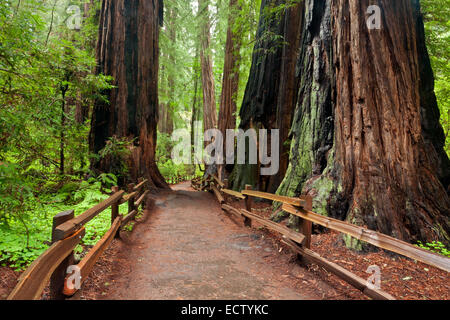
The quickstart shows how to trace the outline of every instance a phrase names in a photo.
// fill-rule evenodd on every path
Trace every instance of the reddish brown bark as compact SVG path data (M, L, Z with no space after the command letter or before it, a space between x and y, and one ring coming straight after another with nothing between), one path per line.
M298 5L290 8L286 11L286 15L284 23L284 29L285 45L283 46L279 92L276 111L276 121L274 128L280 130L280 138L278 142L280 147L280 166L277 174L270 177L266 188L267 192L275 193L282 181L286 173L289 162L289 153L290 149L289 136L292 120L298 97L299 81L296 72L301 32L301 24L304 9L303 5Z
M350 221L407 241L440 240L449 243L449 200L446 190L448 185L450 167L448 158L443 150L444 136L439 121L439 113L433 88L433 78L424 39L423 23L418 0L378 1L381 11L381 30L367 28L367 9L374 1L318 0L306 0L299 65L303 67L300 73L300 87L298 103L293 123L290 165L286 176L279 190L281 194L294 195L307 192L314 195L314 211ZM348 242L352 247L360 244Z
M217 115L215 93L215 85L213 73L213 63L210 51L211 33L210 34L211 24L208 7L209 3L209 0L199 0L199 14L202 19L201 34L201 41L200 58L201 62L203 95L203 114L204 130L215 128L217 128Z
M280 139L283 143L287 139L297 94L298 82L296 78L294 65L297 58L299 35L300 4L296 4L283 10L279 16L270 13L270 8L286 4L286 0L262 0L261 5L261 14L256 37L257 41L254 48L250 73L240 112L241 123L239 127L245 130L250 128L261 129L281 129ZM283 155L284 164L276 177L264 177L259 174L259 165L248 164L235 166L230 180L234 189L241 190L248 184L252 185L256 188L263 191L275 191L284 176L287 165L287 153Z
M365 24L365 13L371 1L354 1L334 0L333 13L334 51L336 55L336 147L336 165L340 170L339 179L349 203L348 220L361 224L367 224L371 227L405 240L432 239L448 239L450 202L445 189L438 179L436 161L436 149L427 147L422 133L420 84L421 80L420 67L421 63L418 42L420 30L416 28L419 12L415 2L410 0L381 1L383 17L382 29L369 31Z
M157 135L158 101L157 87L158 82L159 28L162 21L162 1L156 0L103 0L100 19L99 36L97 50L98 72L113 76L115 88L106 93L109 99L109 105L101 101L97 101L94 108L90 138L90 147L92 152L97 153L105 146L108 139L113 136L134 140L129 161L129 170L128 177L131 182L136 182L139 177L146 177L152 186L164 188L168 187L155 164L155 155ZM92 164L94 169L101 172L110 172L114 165L110 159L103 159Z
M238 4L238 0L230 0L229 4L230 14L229 14L224 67L221 98L218 124L218 128L222 133L225 138L226 136L226 130L235 129L236 125L237 98L238 98L240 71L239 73L240 55L240 49L242 40L240 32L235 24L236 11L240 10L240 6ZM224 172L224 166L219 166L219 178L223 180ZM225 154L225 147L224 149L224 156Z
M173 133L173 120L169 108L168 104L163 104L162 102L159 106L159 111L158 128L159 132L164 133L170 135Z

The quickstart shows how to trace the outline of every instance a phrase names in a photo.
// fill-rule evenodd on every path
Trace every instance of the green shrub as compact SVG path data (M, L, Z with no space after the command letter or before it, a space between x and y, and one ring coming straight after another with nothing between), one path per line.
M32 194L26 200L27 207L18 206L13 215L10 211L5 217L5 208L11 208L18 201L10 199L3 193L0 199L0 217L3 213L4 219L0 221L0 264L4 266L8 265L18 270L24 269L48 248L48 243L51 239L52 218L60 212L72 209L75 210L75 215L79 215L110 196L101 192L103 182L114 182L115 178L113 175L106 175L98 179L91 178L87 181L70 181L54 193L39 194L39 199ZM109 208L100 214L86 225L86 234L81 244L88 247L96 244L109 229L111 225L111 209ZM119 209L120 214L125 214L128 209L126 205L122 205ZM80 254L81 247L77 247L77 254ZM0 179L4 182L4 175L0 175ZM0 188L5 188L5 184L1 184ZM111 190L103 190L108 192Z
M432 241L434 242L424 244L420 241L419 240L418 245L419 247L423 249L431 251L445 256L450 257L450 251L446 248L444 244L438 241Z

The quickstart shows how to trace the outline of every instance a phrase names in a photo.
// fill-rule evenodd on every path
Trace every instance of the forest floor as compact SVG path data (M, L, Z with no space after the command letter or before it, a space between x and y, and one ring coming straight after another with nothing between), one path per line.
M116 299L157 300L212 299L243 299L306 300L310 299L343 300L368 299L367 297L340 279L315 265L301 266L292 252L280 242L279 236L255 225L250 230L239 221L223 212L211 193L194 191L187 182L172 187L174 191L156 194L154 207L147 210L131 232L121 232L122 239L115 240L99 261L78 295L74 299L93 300ZM331 232L313 235L312 249L324 257L342 266L363 278L368 278L367 268L372 265L380 266L382 274L382 289L398 299L450 299L450 276L447 272L404 258L381 251L363 254L346 249L338 233ZM14 286L19 273L4 267L0 269L0 299L5 299ZM254 212L266 217L272 213L270 204L256 202ZM234 202L234 207L244 207L243 202Z

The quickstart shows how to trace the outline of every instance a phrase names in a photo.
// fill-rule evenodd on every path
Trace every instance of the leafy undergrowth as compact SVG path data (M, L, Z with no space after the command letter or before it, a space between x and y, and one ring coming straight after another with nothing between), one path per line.
M3 267L8 266L18 270L23 270L49 247L49 242L51 239L52 217L61 212L68 210L74 210L76 216L84 212L110 196L104 193L110 192L110 190L101 188L102 182L95 179L91 179L88 181L71 181L67 183L55 193L45 193L39 199L35 199L32 209L27 212L24 219L24 223L12 216L0 224L0 265ZM109 229L111 225L111 209L109 208L100 214L86 225L86 234L80 245L76 249L76 254L81 254L83 249L95 245ZM122 215L127 212L126 204L119 207ZM103 177L103 179L108 179L108 177Z
M447 257L450 257L450 251L447 249L443 243L438 241L434 241L430 243L426 243L424 244L420 241L419 240L418 246L423 249L427 250L443 255Z

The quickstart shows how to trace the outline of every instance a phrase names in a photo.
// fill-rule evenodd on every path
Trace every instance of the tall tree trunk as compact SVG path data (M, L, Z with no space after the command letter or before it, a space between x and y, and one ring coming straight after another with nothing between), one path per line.
M230 0L229 5L230 14L229 12L226 47L221 98L218 123L218 128L222 133L225 138L226 136L226 130L236 128L236 121L237 101L239 89L239 80L240 72L239 68L240 62L240 51L242 39L241 30L237 29L235 22L236 16L241 8L240 7L237 0ZM219 178L222 179L225 175L225 166L219 166Z
M159 104L158 123L158 129L160 133L167 133L167 106L165 103L161 103Z
M304 0L305 9L299 66L301 86L293 126L290 165L284 181L279 190L281 194L298 195L303 191L314 195L314 211L368 227L407 241L439 239L447 243L449 239L449 198L447 192L450 166L448 158L443 150L443 135L433 88L433 79L424 40L423 24L418 0L377 1L381 11L381 30L367 28L367 10L373 1L319 0ZM361 243L345 237L347 245L361 249Z
M262 0L260 18L256 37L257 41L254 48L250 73L240 113L241 122L240 128L246 130L250 128L259 129L279 129L277 123L286 129L290 127L290 122L295 105L295 98L298 84L292 69L298 50L299 14L300 6L296 4L285 9L278 15L270 13L270 9L287 4L286 0ZM279 171L279 176L274 178L269 183L269 177L262 177L259 173L259 165L246 163L235 165L230 180L234 189L242 191L247 183L263 191L275 190L285 173ZM287 131L283 131L280 137L283 141L282 146L287 137ZM286 96L281 98L280 94Z
M61 124L60 135L60 165L59 169L60 171L60 175L63 176L65 172L65 142L66 120L66 94L68 89L68 85L61 85L61 95L62 99L61 104L61 121L60 126Z
M160 82L162 85L160 86L159 93L168 98L169 103L160 103L158 111L158 129L160 133L171 135L173 132L173 122L170 109L170 98L168 88L168 80L165 74L165 69L163 65L161 68L161 73Z
M198 159L195 158L195 122L201 120L201 111L199 105L199 100L200 94L199 89L199 83L201 80L201 68L199 58L199 46L196 46L195 57L193 66L194 82L194 93L192 105L191 128L191 144L192 148L191 152L192 158L192 162L195 171L195 166Z
M211 27L211 23L209 13L209 0L198 0L199 8L199 17L201 17L201 33L200 37L201 41L200 55L202 74L203 100L203 115L204 129L205 131L209 129L217 128L217 115L215 95L215 85L213 71L213 65L211 52L211 35L210 31Z
M75 103L75 122L79 124L85 124L89 116L89 104L81 93L78 93L78 96Z
M134 183L140 177L144 177L149 180L151 186L162 188L169 188L155 164L155 155L157 136L158 104L158 85L159 28L162 23L162 0L103 0L100 19L99 36L97 50L98 72L113 76L115 88L106 93L109 98L109 105L100 100L95 103L92 119L90 138L90 148L93 153L97 153L104 148L109 138L113 136L134 140L129 161L128 179ZM108 158L93 162L92 168L100 172L110 172L114 165Z
M283 180L287 170L289 162L289 152L290 148L289 135L295 108L297 103L299 84L297 70L300 69L296 65L298 59L299 47L301 35L301 20L303 16L304 5L297 5L289 8L286 12L286 17L284 23L284 33L285 43L283 47L279 88L279 92L277 101L276 116L276 123L274 128L280 130L279 140L280 152L280 164L278 173L270 177L267 185L266 192L275 193Z
M91 105L89 102L89 97L87 97L80 92L77 95L75 106L75 121L79 124L85 124L87 119L89 118L89 114L91 109ZM97 6L94 2L94 0L85 1L84 5L83 16L84 20L90 19L91 9ZM87 49L88 51L95 50L96 46L95 41L88 41L83 44L83 49ZM98 16L94 14L95 22L98 23ZM81 76L85 76L85 72L83 72ZM81 167L85 166L82 163ZM84 158L83 156L80 158Z
M174 127L172 116L175 106L175 80L173 72L168 72L168 100L166 116L166 133L170 135L172 134ZM169 38L171 43L170 47L170 51L168 53L168 58L172 66L175 66L177 62L175 58L176 42L176 23L177 15L176 11L174 7L172 7L169 12L168 21L166 19L166 25L169 31Z

